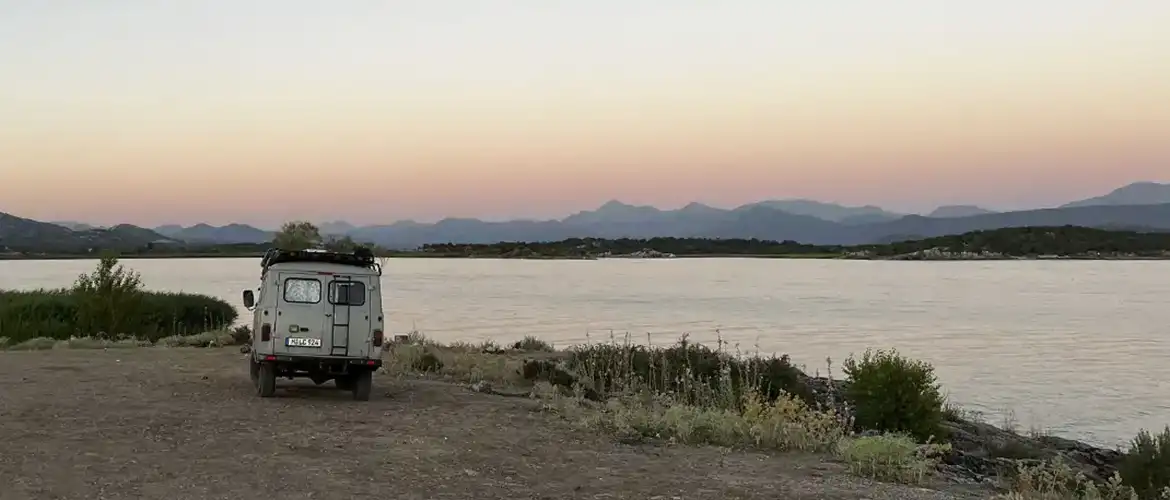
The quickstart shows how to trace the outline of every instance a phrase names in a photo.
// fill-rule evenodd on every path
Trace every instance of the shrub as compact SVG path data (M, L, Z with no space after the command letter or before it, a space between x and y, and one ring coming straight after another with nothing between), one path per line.
M412 364L412 368L417 371L426 373L429 372L437 372L441 370L443 366L443 364L436 355L429 351L425 351L415 359Z
M232 328L230 331L233 344L240 345L249 344L252 338L251 326L242 325Z
M1163 491L1170 487L1170 426L1167 426L1163 431L1155 436L1143 429L1138 434L1131 442L1131 447L1119 468L1121 476L1125 483L1133 488L1141 499L1153 499L1160 498Z
M899 356L896 351L867 350L859 361L852 356L844 362L844 370L850 381L845 390L845 397L853 407L855 424L860 429L875 430L897 433L905 433L924 441L938 434L943 420L943 398L932 367L926 363Z
M522 340L518 341L513 344L513 349L527 351L537 351L550 352L554 351L553 346L549 343L532 336L525 336Z

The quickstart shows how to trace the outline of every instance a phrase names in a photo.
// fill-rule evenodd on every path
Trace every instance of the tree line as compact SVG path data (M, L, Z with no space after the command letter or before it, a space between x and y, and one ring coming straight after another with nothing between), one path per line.
M908 239L892 243L849 246L813 245L796 242L753 239L664 238L631 239L572 238L554 242L504 242L489 244L463 244L451 243L422 245L420 252L447 256L490 257L583 257L628 254L644 250L649 250L683 256L830 256L861 252L875 256L896 256L931 250L954 253L988 253L1022 257L1043 255L1074 256L1110 255L1165 256L1170 250L1170 233L1107 230L1074 226L1004 228L921 239Z
M1048 255L1073 256L1130 254L1140 256L1158 256L1170 251L1170 233L1109 230L1076 226L1059 226L1055 227L1019 227L969 232L962 234L896 242L878 245L860 245L849 250L866 251L879 256L894 256L934 249L950 252L995 253L1010 256L1027 256Z
M572 238L556 241L477 243L438 243L426 244L412 250L390 250L371 243L358 241L349 236L322 235L318 227L308 221L291 221L283 224L271 242L206 245L149 245L120 253L124 256L256 256L273 247L291 250L319 248L331 251L351 252L360 247L368 248L377 256L393 256L539 258L587 258L650 251L686 256L763 256L829 257L860 253L876 257L904 255L933 249L945 252L989 253L1021 257L1045 255L1069 256L1120 255L1147 256L1165 256L1170 250L1170 232L1150 232L1101 229L1076 226L1052 226L1004 228L927 238L907 237L897 242L848 246L807 244L789 240L692 238L681 237L629 238Z

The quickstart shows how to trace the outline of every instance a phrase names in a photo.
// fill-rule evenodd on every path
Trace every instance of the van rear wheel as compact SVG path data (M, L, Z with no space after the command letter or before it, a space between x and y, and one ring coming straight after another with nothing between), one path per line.
M249 360L249 366L250 378L253 384L255 385L259 383L259 371L260 373L259 363L254 359L250 357Z
M268 363L259 363L259 368L258 375L257 392L260 397L265 398L271 397L275 394L276 376L276 368L274 364Z
M356 375L353 388L353 399L360 401L368 401L372 390L372 371L362 371Z

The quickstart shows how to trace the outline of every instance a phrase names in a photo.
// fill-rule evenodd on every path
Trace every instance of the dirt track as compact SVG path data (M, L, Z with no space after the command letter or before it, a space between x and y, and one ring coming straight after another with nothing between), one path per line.
M371 402L356 402L330 383L317 387L306 381L280 381L276 399L256 398L249 381L244 357L234 349L172 349L154 348L100 351L72 350L0 353L0 447L0 499L105 498L231 499L472 498L643 498L896 499L973 498L867 481L844 474L842 467L813 457L732 453L724 456L715 448L636 446L619 444L607 437L575 430L555 416L540 412L536 401L479 394L453 384L376 376Z

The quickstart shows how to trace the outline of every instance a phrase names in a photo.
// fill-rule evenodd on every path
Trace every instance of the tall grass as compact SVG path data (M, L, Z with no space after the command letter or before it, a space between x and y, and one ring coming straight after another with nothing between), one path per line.
M141 292L133 314L120 319L118 331L107 331L100 326L85 326L99 324L81 304L82 300L69 289L48 290L0 291L0 336L8 338L12 344L33 338L44 337L62 340L79 336L114 337L122 334L152 342L164 337L223 329L233 324L239 316L233 305L219 299L203 295L162 292Z
M194 294L144 291L137 274L118 265L115 257L102 258L93 273L81 275L71 288L33 290L29 291L0 291L0 337L6 337L11 345L37 338L64 340L77 337L111 338L128 337L153 342L168 336L185 335L227 328L235 322L239 314L232 305L218 298Z
M663 347L639 345L626 341L573 347L568 350L567 368L578 375L578 382L586 384L589 389L604 396L642 392L667 395L683 404L741 409L748 396L754 394L769 402L791 395L808 405L816 405L817 401L802 372L792 365L787 355L765 357L757 354L750 356L723 350L724 342L718 342L716 349L691 342L684 336L675 346Z

